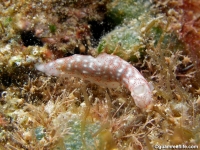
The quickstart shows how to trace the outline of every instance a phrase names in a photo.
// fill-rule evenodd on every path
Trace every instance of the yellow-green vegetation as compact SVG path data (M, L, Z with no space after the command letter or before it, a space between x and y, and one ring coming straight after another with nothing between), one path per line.
M149 10L151 6L151 4L149 0L126 0L126 2L125 2L122 0L112 0L111 2L107 4L107 8L108 10L107 12L110 19L112 19L115 24L121 24L121 23L129 21L133 19L137 19L140 16L145 13L147 15L149 14Z
M183 55L182 46L180 47L172 42L167 42L167 48L165 39L168 33L165 31L160 37L157 44L149 45L149 48L147 52L150 58L151 69L154 70L154 75L150 77L155 81L154 84L155 90L156 102L157 104L153 106L152 110L156 112L155 115L157 115L156 119L160 118L158 122L156 127L161 131L159 132L155 130L153 131L155 135L162 135L162 140L154 135L154 137L151 144L156 145L156 144L163 145L176 145L180 144L191 145L199 145L199 129L198 121L199 119L199 104L198 99L195 95L190 92L193 88L191 82L193 79L195 72L194 68L189 68L184 70L183 66L187 66L192 62L188 57ZM151 138L153 137L149 135Z

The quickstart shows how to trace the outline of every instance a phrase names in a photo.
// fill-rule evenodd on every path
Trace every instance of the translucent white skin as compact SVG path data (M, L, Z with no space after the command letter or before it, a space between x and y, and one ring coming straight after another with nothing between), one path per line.
M69 57L58 59L54 61L44 64L39 64L35 65L36 69L48 75L63 77L78 77L105 87L114 88L118 87L121 84L130 90L132 96L137 106L141 108L146 108L152 101L152 91L149 84L145 79L139 72L137 69L127 62L117 56L105 54L101 54L96 58L89 56L79 55L75 54L75 55Z

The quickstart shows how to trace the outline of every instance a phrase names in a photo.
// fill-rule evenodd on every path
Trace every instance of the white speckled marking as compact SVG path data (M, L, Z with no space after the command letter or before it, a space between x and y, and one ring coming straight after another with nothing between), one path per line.
M93 56L75 55L69 57L58 59L52 62L45 64L34 65L36 69L45 73L48 75L67 77L69 76L80 77L84 79L95 83L99 85L113 88L117 87L121 84L125 86L126 88L130 90L132 96L135 101L136 105L141 108L145 108L151 103L152 99L152 91L149 84L139 72L139 71L127 62L117 56L105 54L101 54L96 58L91 57Z

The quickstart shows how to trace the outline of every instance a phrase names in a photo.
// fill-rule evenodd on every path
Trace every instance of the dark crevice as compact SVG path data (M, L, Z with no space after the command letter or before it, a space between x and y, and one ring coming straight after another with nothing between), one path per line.
M92 44L93 46L97 46L99 42L101 37L112 30L113 30L116 25L113 23L112 19L108 18L110 17L106 17L101 21L97 21L93 20L88 22L88 23L90 26L90 27L92 34Z
M11 85L12 81L11 76L7 74L4 74L0 76L0 80L2 84L6 87L9 87Z
M75 47L74 50L74 54L80 54L80 50L79 47Z
M28 47L29 46L37 46L35 45L39 46L43 46L43 44L40 38L39 38L35 36L33 31L22 31L21 34L21 38L24 45L24 46Z

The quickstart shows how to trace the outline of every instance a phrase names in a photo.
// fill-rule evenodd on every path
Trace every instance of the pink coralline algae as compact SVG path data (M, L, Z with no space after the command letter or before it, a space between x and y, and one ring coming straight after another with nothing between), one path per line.
M112 88L116 88L121 84L131 91L131 95L133 98L137 106L141 108L146 108L152 101L152 90L150 85L145 79L139 72L139 71L130 64L117 56L105 54L102 54L95 58L91 56L77 55L77 54L70 57L62 58L56 60L45 64L35 64L36 69L43 72L48 75L56 76L61 77L78 77L91 82L105 87Z

